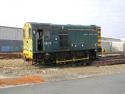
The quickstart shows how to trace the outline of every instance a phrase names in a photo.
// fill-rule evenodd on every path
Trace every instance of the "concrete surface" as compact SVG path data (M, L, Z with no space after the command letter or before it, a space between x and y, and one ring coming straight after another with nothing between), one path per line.
M0 94L125 94L125 73L116 73L118 74L114 74L105 76L89 77L91 78L78 79L74 80L62 81L53 82L45 83L34 85L20 86L16 87L4 88L5 89L1 88L0 90Z

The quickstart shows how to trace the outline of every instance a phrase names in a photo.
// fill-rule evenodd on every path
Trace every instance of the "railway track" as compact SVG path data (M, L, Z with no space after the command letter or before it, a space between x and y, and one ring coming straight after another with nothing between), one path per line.
M119 55L121 56L110 56L101 58L98 60L92 62L92 65L98 66L109 65L121 64L125 64L125 56Z

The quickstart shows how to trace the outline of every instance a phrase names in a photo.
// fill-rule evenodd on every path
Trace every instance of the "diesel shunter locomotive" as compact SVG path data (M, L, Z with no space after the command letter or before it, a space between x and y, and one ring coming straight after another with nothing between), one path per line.
M25 61L31 61L32 63L33 64L41 62L45 64L58 64L83 61L86 60L92 60L97 58L97 53L101 47L101 30L99 26L93 25L83 26L85 25L69 25L71 24L65 25L61 25L45 23L41 23L27 22L29 23L25 23L23 30L23 54Z

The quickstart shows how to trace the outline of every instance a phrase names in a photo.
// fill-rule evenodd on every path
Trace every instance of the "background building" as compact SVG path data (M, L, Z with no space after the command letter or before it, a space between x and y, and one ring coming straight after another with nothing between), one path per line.
M119 39L111 38L102 37L102 48L108 53L121 53L125 52L125 42Z
M23 33L22 28L11 27L1 26L0 27L0 52L21 52L22 51L23 41L22 43L23 37Z

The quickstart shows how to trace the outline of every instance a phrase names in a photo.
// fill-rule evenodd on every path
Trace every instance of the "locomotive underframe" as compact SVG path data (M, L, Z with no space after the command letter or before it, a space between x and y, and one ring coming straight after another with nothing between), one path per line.
M93 49L89 50L85 50L79 51L64 51L56 52L44 53L40 52L36 53L33 53L33 58L32 63L33 61L35 65L37 63L50 64L62 64L71 63L69 62L73 63L89 60L93 60L97 58L97 54L95 50ZM84 61L83 63L85 63Z

